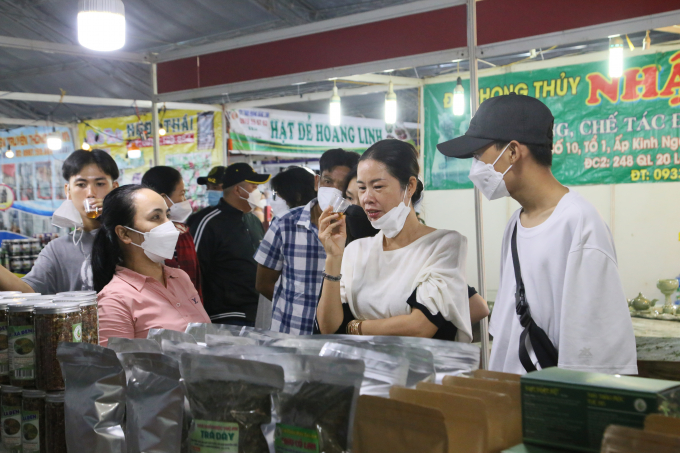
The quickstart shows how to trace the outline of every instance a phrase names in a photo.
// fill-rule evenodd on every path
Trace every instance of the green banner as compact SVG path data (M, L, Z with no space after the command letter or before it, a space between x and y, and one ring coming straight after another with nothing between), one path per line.
M617 79L608 78L608 60L529 71L519 71L479 78L479 103L489 98L511 92L536 97L550 108L554 116L553 173L560 182L567 185L610 184L676 181L680 178L680 52L676 51L627 57L623 76ZM437 144L464 134L469 124L469 101L466 95L466 114L455 117L452 112L452 93L456 83L449 83L426 85L424 91L425 113L425 185L428 190L462 189L474 187L468 177L471 161L445 157L435 149ZM464 89L469 93L469 80L463 80Z

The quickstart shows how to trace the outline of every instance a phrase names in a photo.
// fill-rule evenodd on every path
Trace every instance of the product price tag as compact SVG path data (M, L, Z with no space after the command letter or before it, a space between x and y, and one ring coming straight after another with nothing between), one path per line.
M22 444L21 438L21 407L5 406L2 409L2 414L0 420L2 424L2 442L6 447L19 446Z
M237 423L232 423L203 420L194 420L195 427L191 437L191 451L197 453L238 453L239 437L239 428Z
M275 435L275 453L319 453L319 443L318 432L314 429L306 429L284 424L277 424Z
M30 380L35 378L35 335L34 326L9 326L8 329L10 361L10 370L13 377L18 380Z
M40 430L39 421L39 413L36 411L27 411L22 413L22 448L24 453L40 452L40 438L39 434Z

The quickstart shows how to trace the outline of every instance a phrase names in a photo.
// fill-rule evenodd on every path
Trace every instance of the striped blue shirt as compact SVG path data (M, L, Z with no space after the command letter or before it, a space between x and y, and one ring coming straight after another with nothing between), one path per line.
M318 237L318 227L311 222L311 210L318 203L315 199L305 206L293 209L272 224L255 255L255 260L261 265L281 272L281 276L276 284L274 292L271 330L290 334L305 335L312 334L316 308L322 282L322 272L325 265L326 253Z

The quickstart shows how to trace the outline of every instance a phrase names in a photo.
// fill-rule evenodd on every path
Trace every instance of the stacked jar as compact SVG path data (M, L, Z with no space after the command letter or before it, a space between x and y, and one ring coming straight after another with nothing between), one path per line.
M59 362L57 358L57 348L60 342L81 342L83 329L80 304L76 303L55 303L36 306L34 319L36 344L36 385L39 390L52 391L64 390L64 383Z
M65 434L65 422L64 399L64 393L47 393L45 400L45 416L46 426L45 433L46 453L67 453Z
M21 415L22 411L22 389L18 387L3 385L0 391L0 409L1 413L0 422L2 426L2 443L6 452L11 453L21 453L22 449L22 442L21 431L22 419Z
M45 305L49 301L39 300L25 300L8 304L8 320L7 325L10 381L11 385L23 388L35 388L36 368L34 311L36 306Z
M58 293L56 298L54 299L54 303L61 304L79 304L82 310L82 343L99 344L99 323L97 299L97 294L93 291L83 291L81 292Z
M7 327L8 323L8 304L16 303L22 301L26 301L26 299L0 299L0 385L10 385L9 360L8 337L8 331Z
M40 390L24 390L22 396L22 426L21 430L22 448L22 453L45 453L46 449L45 426L46 428L45 407L45 392Z

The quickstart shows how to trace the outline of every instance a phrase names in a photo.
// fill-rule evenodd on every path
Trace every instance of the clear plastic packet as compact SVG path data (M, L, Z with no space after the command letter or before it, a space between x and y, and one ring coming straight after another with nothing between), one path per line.
M234 326L223 324L197 323L189 323L185 332L193 336L196 342L205 343L205 338L206 334L229 336L227 335L235 336L240 336L241 331L245 328L238 326Z
M66 441L68 450L81 453L126 453L124 429L126 390L125 372L115 352L102 346L85 343L61 343L58 347L57 353L65 383L65 401Z
M168 329L150 329L148 333L147 339L156 341L160 345L163 339L180 342L191 343L196 343L196 339L192 335L182 332L172 330Z
M361 395L370 395L388 397L391 386L406 386L409 369L409 363L408 359L365 348L361 344L351 345L339 343L329 342L324 345L319 355L323 357L334 357L358 360L362 360L365 365L364 376L360 391Z
M191 450L196 453L211 453L215 451L237 451L241 453L269 453L269 447L261 427L272 422L272 395L281 391L284 386L284 373L280 366L260 362L208 355L186 353L182 358L181 369L192 414L194 420L190 437Z
M266 346L279 347L289 347L297 349L300 354L318 356L324 345L329 342L346 342L367 343L372 337L365 336L339 335L306 335L283 339L276 339L268 342Z
M404 345L416 348L425 349L431 352L434 358L434 363L436 372L435 383L442 383L443 376L450 375L461 375L467 372L473 371L479 368L480 354L480 349L478 346L466 343L426 338L410 337L380 336L376 336L370 341L375 344L390 344L400 346Z
M290 447L301 442L305 445L305 449L322 453L342 453L351 451L353 420L359 391L363 378L365 364L360 360L353 360L340 358L296 355L266 355L254 356L253 360L279 365L284 369L285 383L284 390L275 396L275 417L277 421L275 428L265 433L270 443L270 450L279 452L296 451Z
M110 337L108 343L107 347L117 353L140 352L154 352L161 353L162 351L159 343L153 340L145 339L134 339Z
M300 336L273 331L260 329L255 328L254 330L248 330L246 329L242 330L240 336L248 338L253 338L259 340L264 344L266 344L274 340L278 340L291 339L299 338Z
M201 354L208 355L213 355L225 357L242 358L250 361L252 356L273 355L278 355L287 354L292 355L297 353L297 350L293 348L278 348L256 345L219 345L215 346L210 346L200 351Z
M252 338L242 337L226 336L218 334L205 334L205 342L208 347L228 345L246 345L257 346L262 344L259 340Z
M161 344L162 353L176 360L181 364L181 358L182 354L187 353L201 353L202 350L206 349L206 347L195 343L188 343L162 339Z
M130 370L128 375L126 401L126 441L129 453L151 452L180 453L181 439L184 411L184 393L180 380L179 363L174 359L159 353L131 352L123 354L122 363L124 367Z

